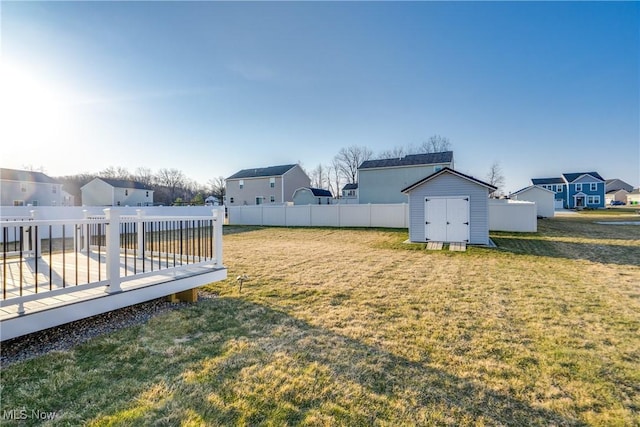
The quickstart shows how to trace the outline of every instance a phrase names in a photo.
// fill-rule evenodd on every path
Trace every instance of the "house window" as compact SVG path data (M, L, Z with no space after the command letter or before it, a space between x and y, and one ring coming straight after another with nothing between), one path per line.
M230 197L230 203L233 204L234 202L234 198L232 197Z
M275 178L270 178L270 188L275 188Z
M244 188L244 180L240 180L239 183L239 188L242 189Z
M120 206L121 204L121 203L119 200L117 203L117 206Z
M434 167L434 172L438 172L438 171L442 170L442 166L439 165Z
M600 197L598 196L588 196L587 199L587 204L592 205L599 205L600 203Z
M24 201L22 200L14 200L13 202L13 206L24 206Z
M146 191L146 197L149 197L149 191Z
M263 198L259 196L255 198L256 205L258 205L262 204L263 200Z
M27 187L26 184L21 184L21 192L25 192L27 191Z
M597 191L597 183L590 183L590 191Z
M270 197L270 202L273 203L275 202L275 197L276 196L272 195Z
M561 185L557 185L556 188L556 192L560 193L561 192L563 191L563 185L559 184Z
M128 196L128 189L125 189L125 196Z
M31 203L32 206L38 206L38 202L37 200L33 200ZM52 202L55 206L55 201L53 201Z
M582 191L582 184L580 183L576 183L578 184L575 184L576 191L578 192Z
M54 185L52 187L52 193L55 194L57 193L57 187L58 186Z

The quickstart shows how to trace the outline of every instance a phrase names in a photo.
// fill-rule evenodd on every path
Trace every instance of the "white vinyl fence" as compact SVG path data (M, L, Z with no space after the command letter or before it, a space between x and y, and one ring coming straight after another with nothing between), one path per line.
M409 213L408 204L345 204L323 205L280 205L274 206L264 205L228 207L229 225L291 226L338 227L371 227L408 228L408 217Z
M489 231L537 232L537 213L536 204L533 202L506 200L497 200L491 199L489 202Z
M282 226L345 227L373 227L408 228L409 220L409 209L408 204L337 204L333 205L279 205L275 206L265 205L228 207L229 225L237 225ZM503 200L489 200L489 230L495 231L537 232L537 220L535 202L519 202Z

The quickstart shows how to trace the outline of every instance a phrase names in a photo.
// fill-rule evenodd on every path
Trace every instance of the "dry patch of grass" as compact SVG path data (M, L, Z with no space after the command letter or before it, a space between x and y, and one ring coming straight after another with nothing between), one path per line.
M59 412L58 423L104 425L164 424L169 425L629 425L640 423L640 268L627 250L639 252L638 237L625 237L621 226L593 229L580 218L542 221L535 237L505 233L495 237L501 249L471 248L466 252L426 251L419 246L403 245L407 231L267 228L237 229L225 237L225 257L230 279L207 287L219 296L157 318L147 324L93 340L68 352L52 354L2 370L2 410L21 406ZM243 273L250 277L240 294L234 278ZM584 248L592 255L577 255L566 244ZM598 245L617 248L596 258Z

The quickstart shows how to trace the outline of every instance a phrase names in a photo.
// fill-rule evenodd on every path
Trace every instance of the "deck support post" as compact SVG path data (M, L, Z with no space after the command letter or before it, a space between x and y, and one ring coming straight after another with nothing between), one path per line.
M144 211L140 209L136 209L137 217L137 248L138 246L137 257L139 259L145 259L144 237L145 229L144 231L145 225L143 219L144 215Z
M109 286L106 292L111 293L121 292L120 279L120 214L112 209L108 208L104 210L107 222L106 233L106 273Z
M33 251L32 254L35 258L41 258L41 238L40 234L36 231L37 226L33 227L30 227L30 237L31 241L30 248ZM32 220L36 220L37 212L31 209L30 214Z

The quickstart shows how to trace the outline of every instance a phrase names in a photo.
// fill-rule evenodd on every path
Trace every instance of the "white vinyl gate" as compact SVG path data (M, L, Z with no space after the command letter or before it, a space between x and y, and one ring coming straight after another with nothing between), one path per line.
M468 242L470 237L469 230L469 196L460 196L458 197L425 197L425 231L426 241L457 242Z

